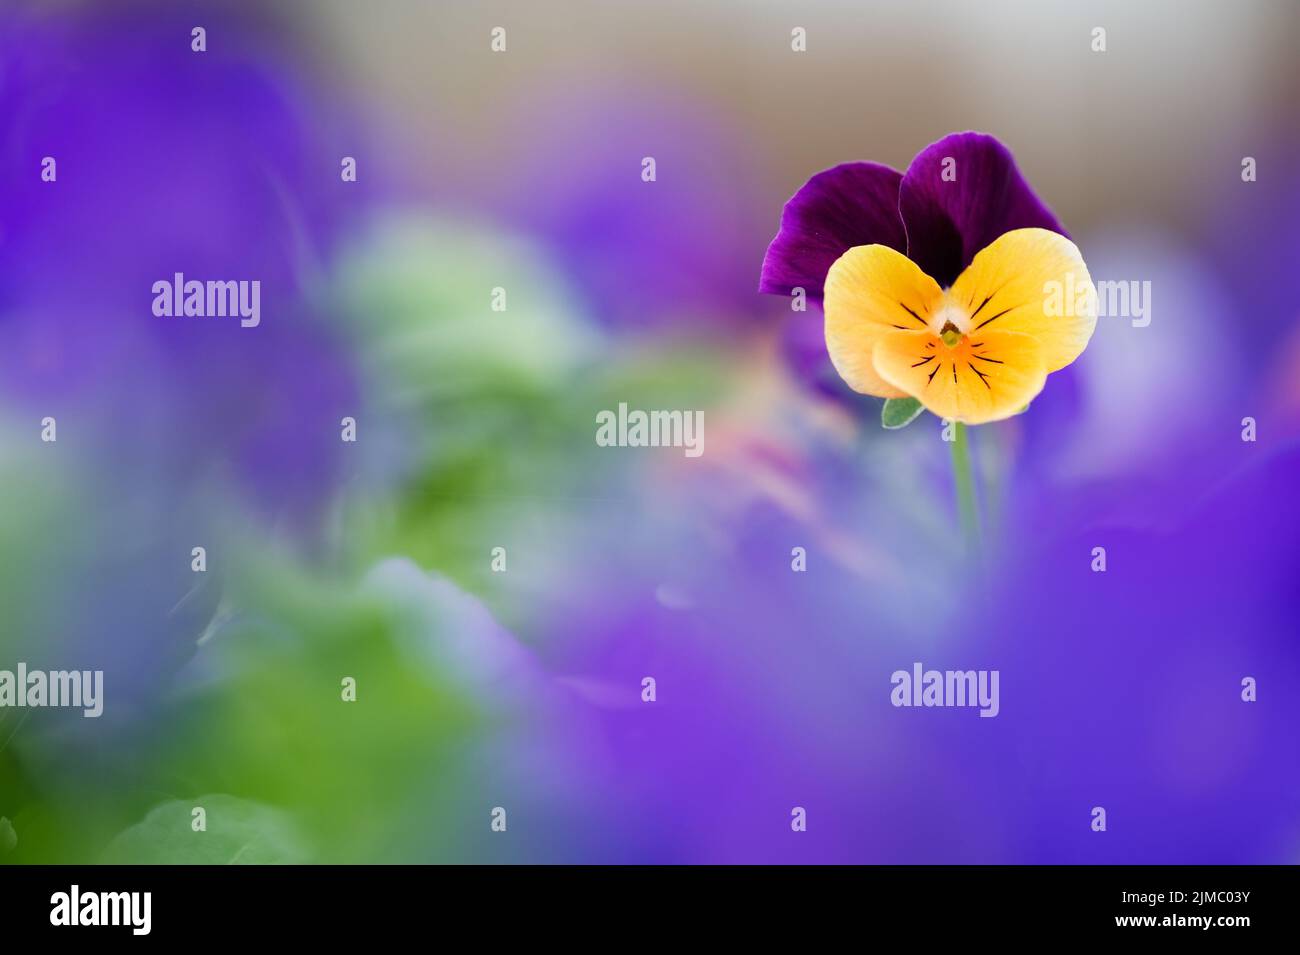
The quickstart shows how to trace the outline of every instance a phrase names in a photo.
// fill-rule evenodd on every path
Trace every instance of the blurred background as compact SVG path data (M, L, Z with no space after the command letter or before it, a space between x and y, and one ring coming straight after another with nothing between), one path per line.
M765 2L658 3L0 2L0 668L104 670L104 712L0 708L0 862L468 862L1293 863L1300 860L1300 646L1300 495L1300 312L1287 286L1299 269L1298 9L1293 3ZM755 291L784 202L816 171L863 158L901 169L929 142L966 128L997 135L1081 248L1095 280L1151 282L1150 325L1103 317L1089 349L1018 418L972 430L985 540L978 569L962 560L947 446L929 414L901 432L879 428L880 403L839 386L824 352L820 313ZM919 661L929 668L1000 670L1001 715L890 706L890 675ZM180 271L193 278L261 280L262 323L154 317L151 284ZM619 406L704 411L704 453L595 445L596 413Z

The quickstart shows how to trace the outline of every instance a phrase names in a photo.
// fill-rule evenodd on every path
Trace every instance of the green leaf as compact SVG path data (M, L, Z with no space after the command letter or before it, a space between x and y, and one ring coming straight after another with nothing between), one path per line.
M891 398L886 400L882 408L881 421L883 428L893 430L903 428L912 422L923 410L922 406L917 399L909 398Z
M106 849L104 862L118 864L290 864L310 861L294 821L289 814L262 804L227 795L211 794L190 799L169 801L156 806L143 820L120 833ZM197 807L204 809L205 831L194 831Z

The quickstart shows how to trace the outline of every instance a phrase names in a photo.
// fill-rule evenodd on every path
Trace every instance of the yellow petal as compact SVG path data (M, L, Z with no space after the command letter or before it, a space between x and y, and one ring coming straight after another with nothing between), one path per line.
M860 393L889 398L905 397L907 393L883 380L873 366L872 353L880 337L896 330L926 328L928 315L944 295L937 284L904 255L883 245L852 247L830 267L824 288L825 335L829 354L836 370L849 386Z
M1016 414L1042 390L1046 375L1040 343L1028 335L990 329L959 339L952 347L930 331L893 331L881 337L874 348L874 364L878 375L890 385L918 399L932 414L974 425L1000 420Z
M1073 362L1087 345L1096 325L1096 292L1079 251L1069 239L1048 230L1033 228L1008 231L978 253L948 292L949 297L969 314L969 322L960 330L974 336L985 330L1013 332L1033 336L1041 345L1041 358L1047 372L1055 371Z

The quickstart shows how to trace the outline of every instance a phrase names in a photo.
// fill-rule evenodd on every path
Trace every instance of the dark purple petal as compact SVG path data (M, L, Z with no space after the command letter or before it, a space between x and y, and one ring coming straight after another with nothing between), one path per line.
M908 257L942 286L949 287L978 251L1006 232L1020 228L1039 227L1068 236L1056 218L1037 197L1018 170L1011 152L993 136L972 132L952 134L927 147L915 157L901 180L899 209L906 228ZM943 178L947 158L952 160L948 181Z
M790 295L795 287L803 287L809 299L820 300L825 277L832 264L851 247L880 243L904 253L907 239L897 210L901 174L889 167L869 162L852 162L830 168L812 177L787 203L783 211L780 230L768 248L762 268L759 290L766 293Z

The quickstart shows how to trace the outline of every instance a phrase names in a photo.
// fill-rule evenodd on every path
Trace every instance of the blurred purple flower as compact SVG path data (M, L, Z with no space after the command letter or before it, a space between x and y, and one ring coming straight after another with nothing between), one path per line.
M511 126L511 189L498 190L500 179L491 181L502 215L550 242L578 285L590 299L596 319L607 327L636 331L691 324L698 330L752 320L752 305L746 293L748 265L756 251L755 200L745 145L721 117L700 104L647 94L645 90L556 90L527 105L525 115ZM643 162L648 156L655 160L655 181L642 180Z
M10 9L0 19L0 326L8 343L0 360L0 387L25 408L68 417L59 426L78 431L81 445L97 442L110 464L148 466L133 478L167 488L232 472L267 511L306 511L316 503L336 464L338 419L354 394L349 369L323 328L312 278L325 263L332 238L362 203L364 185L340 182L340 157L356 152L337 109L308 88L276 24L220 5L184 12L162 3L44 13ZM260 280L262 324L245 330L236 320L154 317L151 285L178 272L198 280ZM190 31L196 23L207 28L207 52L192 52ZM41 181L42 161L47 155L57 162L57 181Z
M352 370L326 329L316 277L328 266L332 244L368 202L367 182L342 183L339 162L363 141L335 102L315 90L279 22L245 8L144 3L40 10L35 5L9 6L0 15L0 333L0 396L34 443L42 416L57 417L58 441L43 458L58 477L60 510L36 559L60 599L38 591L16 610L25 622L11 648L50 665L103 668L116 701L103 723L140 716L129 702L156 699L166 675L188 656L217 606L230 555L222 546L231 537L227 489L251 504L260 526L308 531L341 477L339 418L357 410ZM244 329L237 318L161 318L152 313L152 284L180 272L193 279L261 281L261 323ZM190 571L191 547L206 545L210 569L202 575ZM207 29L207 52L191 50L191 29L198 23ZM41 181L44 156L57 162L55 182Z
M850 573L809 526L760 506L747 514L735 541L702 535L696 520L661 535L640 572L624 557L587 590L581 609L556 621L551 666L608 688L609 703L575 704L570 721L586 730L587 816L618 812L622 825L588 860L653 862L1028 863L1284 863L1293 860L1300 745L1290 729L1300 713L1300 658L1291 635L1300 600L1290 582L1300 555L1300 502L1287 490L1299 464L1295 447L1270 451L1240 442L1185 475L1198 488L1164 513L1165 528L1139 528L1108 519L1111 496L1141 491L1131 482L1059 493L1011 515L1018 549L991 574L978 579L941 573L948 600L923 599L919 585L937 572L936 549L909 555L903 580ZM1000 714L984 720L971 709L902 709L890 705L891 673L919 661L932 668L1000 670ZM652 597L665 554L678 555L673 568L688 598L666 605ZM876 523L874 540L892 550L908 546L916 529ZM809 544L807 572L791 573L790 544ZM1110 815L1105 835L1090 830L1091 809L1100 804ZM1091 572L1091 548L1108 547L1107 573ZM1260 703L1243 702L1241 680L1257 679ZM647 675L656 679L656 700L643 703L638 692ZM790 830L793 807L807 810L807 832ZM1225 461L1237 474L1208 493ZM910 607L901 620L888 612L892 603Z
M1175 501L1152 497L1146 502L1141 525L1113 520L1115 496L1141 497L1141 485L1128 482L1059 493L1018 514L1015 538L1024 543L970 624L1002 666L1005 703L996 738L956 725L943 749L952 757L978 744L988 771L1024 781L1005 794L1011 801L984 807L1015 818L1007 832L1014 861L1192 864L1291 863L1300 816L1291 794L1300 780L1300 747L1291 728L1300 714L1300 658L1293 638L1300 599L1292 581L1300 555L1300 507L1292 490L1300 459L1296 445L1263 448L1228 433L1215 452L1180 467L1184 491ZM1096 805L1108 808L1109 828L1103 839L1089 830L1088 813ZM1242 700L1242 680L1250 676L1259 683L1259 703ZM1106 573L1092 572L1092 549L1101 545L1107 552ZM1163 520L1153 527L1153 509Z
M1229 184L1215 195L1215 201L1204 204L1201 230L1214 267L1229 290L1234 312L1235 339L1252 368L1270 364L1278 359L1277 341L1291 333L1300 319L1300 307L1291 297L1278 294L1278 280L1300 271L1300 237L1295 226L1300 213L1300 141L1292 132L1281 138L1277 130L1262 127L1252 138L1252 152L1258 161L1258 179L1246 183L1230 172Z

